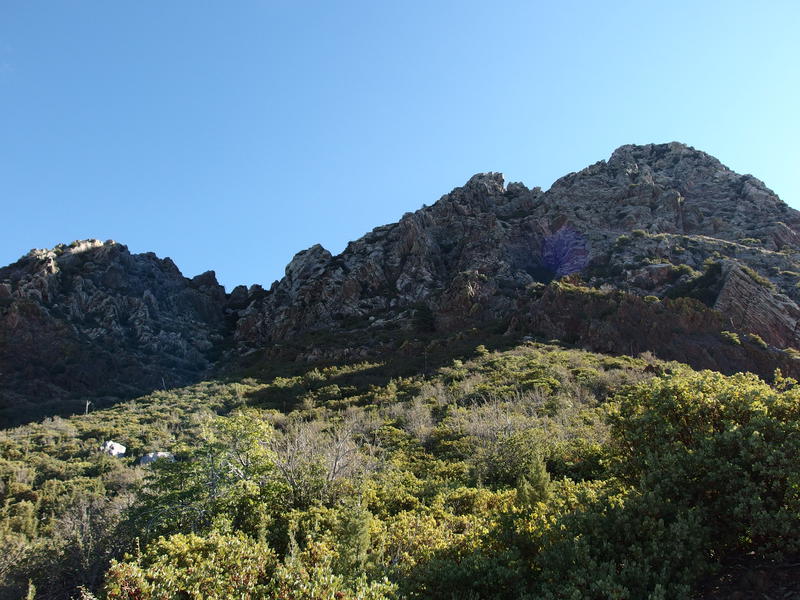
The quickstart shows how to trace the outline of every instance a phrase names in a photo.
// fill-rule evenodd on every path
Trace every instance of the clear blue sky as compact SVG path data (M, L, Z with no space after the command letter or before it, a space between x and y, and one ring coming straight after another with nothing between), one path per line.
M273 282L295 252L319 242L335 253L372 228L432 202L479 171L503 171L507 179L547 188L557 177L607 157L618 145L679 140L711 153L736 171L755 174L791 205L800 205L800 1L673 1L367 2L267 2L2 0L0 10L0 265L11 262L30 249L90 237L120 240L136 252L149 251L172 258L188 277L213 268L224 285Z

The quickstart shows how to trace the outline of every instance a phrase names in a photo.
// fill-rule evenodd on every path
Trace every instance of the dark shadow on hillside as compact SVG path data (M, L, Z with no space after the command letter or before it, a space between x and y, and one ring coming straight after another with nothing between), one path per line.
M130 381L118 379L111 374L92 391L92 385L86 385L79 379L62 387L51 382L43 380L36 380L20 383L17 378L9 378L1 383L0 392L0 429L15 427L39 421L47 417L69 417L112 407L117 404L160 390L168 391L180 388L202 381L208 374L203 372L189 373L182 373L180 377L168 371L162 376L156 374L149 377L142 377L138 385L133 385ZM77 391L70 390L77 387Z
M289 378L303 376L301 381L282 387L272 386L268 389L253 393L248 396L248 402L256 406L284 411L290 411L297 407L303 395L330 386L337 386L351 395L366 393L372 388L385 386L393 379L418 375L431 375L442 367L452 364L452 360L465 360L474 356L477 347L483 345L489 350L503 351L517 346L521 341L520 337L488 332L484 330L470 330L452 333L448 336L438 336L434 334L410 336L396 339L395 348L371 353L363 357L334 360L305 361L296 359L314 345L304 346L300 341L289 347L284 346L278 352L273 348L274 358L262 357L239 371L237 375L251 377L262 383L272 382L276 377ZM334 367L338 372L317 380L310 373ZM338 347L327 347L332 352L348 348L348 336L343 336Z

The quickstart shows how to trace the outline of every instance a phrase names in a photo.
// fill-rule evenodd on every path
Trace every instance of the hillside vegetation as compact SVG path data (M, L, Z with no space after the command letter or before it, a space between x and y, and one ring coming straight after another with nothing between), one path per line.
M0 598L110 600L475 600L800 598L800 215L754 176L737 174L706 153L675 143L620 146L609 158L558 179L547 191L504 180L501 173L479 173L435 202L370 231L335 255L318 244L297 253L274 284L224 289L211 271L188 279L169 258L132 253L122 243L90 239L30 252L0 271Z
M170 391L161 391L82 416L52 419L4 431L0 437L0 587L3 598L104 598L111 600L250 598L305 600L431 598L686 598L700 591L721 568L744 556L760 565L780 565L800 550L800 387L778 374L771 386L751 374L724 375L642 357L613 357L532 341L512 349L493 351L481 346L439 368L397 377L398 364L355 362L324 366L235 380L206 382ZM136 458L153 451L170 451L176 458L136 467ZM117 459L97 450L108 439L127 446L126 456Z

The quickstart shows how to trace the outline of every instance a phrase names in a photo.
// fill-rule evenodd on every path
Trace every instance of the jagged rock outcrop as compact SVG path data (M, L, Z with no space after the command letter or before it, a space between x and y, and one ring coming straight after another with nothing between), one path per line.
M91 240L32 252L0 272L0 420L24 421L26 406L38 415L81 411L84 399L122 398L161 386L177 385L200 378L208 369L270 356L311 361L361 358L389 353L417 352L435 337L440 344L466 330L521 337L535 335L614 353L653 352L662 357L723 371L750 370L768 377L777 366L787 374L800 375L798 326L800 314L800 212L791 209L755 177L733 173L713 157L680 143L620 147L609 158L557 180L548 191L505 182L499 173L480 173L433 204L371 231L335 256L318 244L295 255L284 276L269 288L238 286L227 296L211 272L187 280L171 261L151 254L131 255L125 246Z
M536 279L537 260L542 240L550 232L546 224L532 222L523 227L509 227L509 218L532 211L539 190L530 191L518 184L504 188L500 173L477 175L432 206L404 216L398 223L377 228L359 240L351 243L341 255L334 257L318 245L298 254L289 265L285 279L275 283L267 295L258 299L244 312L237 328L236 337L239 344L259 347L314 329L324 329L371 318L371 325L410 321L419 308L437 306L437 316L445 330L468 320L490 319L492 313L512 310L513 299L496 294L499 289L522 289ZM481 301L494 295L491 303Z
M620 147L609 159L557 180L546 193L514 182L506 187L500 173L479 174L431 206L406 215L397 223L377 228L335 256L318 246L298 254L287 268L286 276L265 293L254 296L237 323L236 341L243 352L295 339L310 332L373 332L373 350L390 347L376 334L389 328L403 330L406 337L421 333L420 324L444 333L463 328L527 323L525 311L539 314L541 322L559 323L557 302L530 303L531 290L566 275L578 274L589 287L621 291L634 297L698 297L715 314L713 327L757 334L775 348L798 346L797 334L800 269L800 216L753 176L736 174L709 155L679 143ZM574 336L579 328L545 327L552 337ZM603 336L622 336L623 330L608 325ZM697 365L726 364L724 356L717 361L697 358ZM657 350L657 335L642 348ZM728 365L743 366L746 361L730 358ZM623 334L638 335L635 326Z
M707 236L730 241L751 238L759 238L766 250L778 250L787 244L797 247L800 242L800 213L790 208L760 181L751 175L740 175L730 170L713 157L682 144L673 142L668 144L632 145L622 146L613 153L608 161L601 161L577 173L570 174L556 181L546 195L545 214L583 224L582 228L595 239L602 239L606 233L629 231L640 228L652 234L662 233Z
M131 254L123 244L86 240L48 250L33 250L15 263L0 270L0 418L6 423L24 421L28 412L39 413L44 405L51 405L55 413L82 411L86 398L102 404L102 396L128 397L163 386L174 386L192 381L208 370L225 332L224 311L227 296L211 271L187 280L170 259L159 259L153 254Z

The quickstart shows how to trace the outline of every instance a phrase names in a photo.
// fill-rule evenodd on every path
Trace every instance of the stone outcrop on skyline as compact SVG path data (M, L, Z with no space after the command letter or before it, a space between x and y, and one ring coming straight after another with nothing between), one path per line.
M468 329L500 332L512 337L537 336L613 353L652 352L662 357L723 371L751 370L768 377L776 367L795 374L800 371L793 349L800 346L800 212L789 207L754 176L735 174L713 157L680 143L620 147L607 159L557 180L548 191L504 181L501 173L480 173L433 204L365 234L336 257L318 244L295 255L282 279L268 288L239 286L227 294L211 272L187 280L170 260L150 254L130 254L123 244L90 240L31 252L0 272L0 395L4 421L14 421L15 405L50 407L45 413L79 409L84 398L109 402L159 387L185 384L220 368L233 368L245 357L278 355L304 361L337 360L389 354L406 345ZM741 335L736 345L723 331Z

